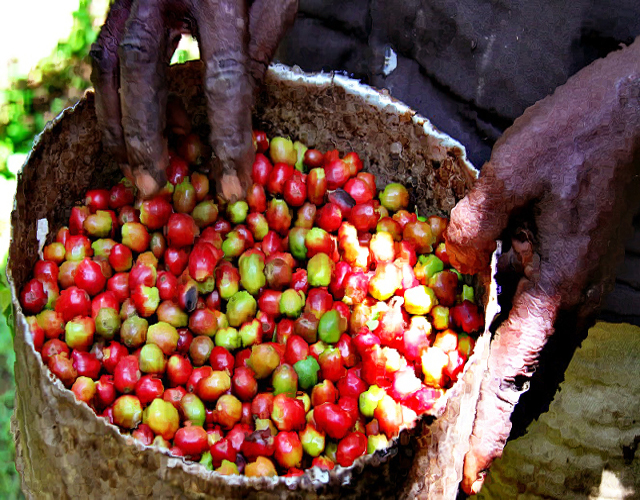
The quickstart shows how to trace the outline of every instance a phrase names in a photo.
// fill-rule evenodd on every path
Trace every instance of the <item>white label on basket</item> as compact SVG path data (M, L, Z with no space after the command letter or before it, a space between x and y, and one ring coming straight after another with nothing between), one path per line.
M46 218L38 219L37 226L37 238L39 246L38 247L38 254L41 259L44 259L43 254L43 249L48 235L49 229L48 221Z

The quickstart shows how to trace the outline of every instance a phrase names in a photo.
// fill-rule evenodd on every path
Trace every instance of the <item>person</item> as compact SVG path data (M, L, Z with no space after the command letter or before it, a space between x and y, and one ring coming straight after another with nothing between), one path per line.
M563 361L546 363L560 373L586 331L611 284L636 205L640 162L640 36L640 7L634 2L619 0L615 6L587 0L543 5L530 2L459 2L439 0L324 2L291 0L211 3L188 0L115 0L92 53L97 115L104 132L104 143L146 196L153 194L163 183L168 151L162 135L167 97L163 76L178 35L187 29L197 37L204 65L212 144L218 163L219 190L226 198L241 197L248 184L251 161L251 99L280 43L279 60L310 70L344 70L374 85L386 88L467 145L470 158L478 164L486 161L474 189L454 208L445 240L459 271L471 274L486 266L499 238L514 235L504 261L518 277L508 317L500 325L492 342L487 375L482 381L476 419L464 467L462 487L467 494L479 491L491 462L501 455L527 387L535 382L550 344ZM556 385L538 381L538 390L552 395Z

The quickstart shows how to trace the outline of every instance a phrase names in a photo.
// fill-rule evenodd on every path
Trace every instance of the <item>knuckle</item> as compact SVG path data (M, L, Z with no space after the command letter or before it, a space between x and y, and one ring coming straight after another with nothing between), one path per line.
M105 133L103 135L103 143L106 150L120 163L126 163L128 160L125 148L121 137L117 137L113 134L109 134L105 129Z
M268 68L269 62L267 58L262 54L258 52L253 52L251 57L250 68L250 72L255 81L257 82L261 81Z
M149 29L146 25L137 21L133 21L130 25L127 33L123 38L119 47L119 54L123 64L127 66L136 66L142 64L146 64L155 63L157 59L159 40Z
M246 77L245 65L245 58L240 54L228 54L223 57L212 57L207 60L207 72L205 80L205 86L208 91L217 93L222 92L235 91L237 83Z
M123 149L124 144L123 141L122 129L107 125L103 127L103 143L108 150L112 152L116 152Z
M118 61L117 52L115 48L115 40L111 38L108 40L102 39L92 45L89 53L92 63L92 67L101 74L107 74L114 73L118 66Z
M497 397L504 402L512 406L516 405L520 397L520 396L528 390L530 386L530 378L533 374L533 372L528 372L530 373L517 375L516 377L510 378L506 378L500 381L499 389L497 392Z

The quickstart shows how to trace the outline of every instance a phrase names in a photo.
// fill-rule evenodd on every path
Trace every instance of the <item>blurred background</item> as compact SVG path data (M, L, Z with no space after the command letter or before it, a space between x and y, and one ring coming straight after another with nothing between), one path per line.
M0 252L1 259L0 282L0 398L0 499L23 499L14 463L14 448L10 430L10 420L14 404L13 353L10 311L10 294L6 284L5 271L7 251L10 243L10 216L18 173L31 147L35 135L43 129L45 124L66 107L75 103L89 86L90 66L87 56L91 45L103 21L109 0L60 0L53 2L38 0L23 0L19 2L4 2L0 16Z
M13 367L15 358L12 343L10 296L5 275L7 252L10 242L10 218L18 174L32 146L34 138L46 124L63 110L77 102L91 85L89 51L108 10L109 0L22 0L18 2L4 2L0 10L0 425L0 499L9 500L23 497L19 487L19 477L15 470L13 440L10 433L10 420L14 404L14 388ZM197 45L191 38L185 38L174 55L173 63L198 58Z

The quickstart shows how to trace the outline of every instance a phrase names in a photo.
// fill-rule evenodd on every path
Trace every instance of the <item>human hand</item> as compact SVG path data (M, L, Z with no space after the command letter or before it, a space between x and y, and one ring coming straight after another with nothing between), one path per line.
M623 249L621 242L630 223L633 202L637 200L640 147L640 38L634 44L594 63L577 74L553 94L525 111L496 144L479 180L466 198L453 210L446 236L447 250L455 267L463 273L475 273L487 267L496 242L514 215L528 214L533 230L526 238L515 239L509 257L523 273L507 320L499 327L491 344L487 372L482 382L469 451L465 458L462 488L468 494L477 493L482 486L485 472L501 454L511 429L511 414L535 368L539 353L554 331L554 323L560 310L572 310L580 321L593 315L609 285Z
M165 170L168 164L167 140L164 136L168 95L165 72L182 33L190 33L196 37L205 67L204 77L209 121L211 126L210 141L216 156L215 176L219 193L228 199L241 198L249 185L254 152L252 142L251 112L254 91L261 82L279 42L296 17L298 0L256 0L252 2L237 0L212 1L178 0L115 0L91 52L93 63L92 79L96 92L96 112L105 147L119 162L125 174L134 181L144 197L154 195L166 182ZM188 128L188 118L176 112L173 119L187 121L184 125Z

